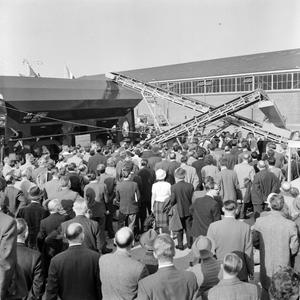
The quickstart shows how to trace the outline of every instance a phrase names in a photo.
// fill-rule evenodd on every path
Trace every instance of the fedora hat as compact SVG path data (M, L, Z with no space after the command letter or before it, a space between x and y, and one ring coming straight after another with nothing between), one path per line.
M153 247L155 239L156 238L158 234L157 233L154 229L149 229L149 230L141 235L140 240L140 244L143 248L147 250L152 250L153 252L154 248Z
M186 174L186 170L182 168L181 169L180 167L176 169L174 174L176 178L180 179L184 179Z
M293 206L295 210L299 213L300 213L300 198L295 198L293 201Z
M214 246L214 244L213 240L212 240L207 237L200 235L195 241L192 246L192 252L194 256L194 257L204 259L213 256Z
M39 200L44 194L44 192L37 186L33 186L35 187L31 187L28 194L28 198L31 200Z
M163 180L166 176L166 172L162 169L158 169L155 174L156 175L156 179L159 180Z

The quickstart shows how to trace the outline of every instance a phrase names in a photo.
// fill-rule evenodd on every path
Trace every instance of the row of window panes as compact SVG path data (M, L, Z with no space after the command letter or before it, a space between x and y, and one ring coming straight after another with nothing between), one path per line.
M191 81L173 82L157 83L156 85L161 88L172 91L172 92L182 94L190 94L213 93L223 93L238 92L251 91L254 84L254 89L260 88L264 90L298 89L300 89L300 73L284 73L282 74L265 75L261 75L238 77L233 77L213 79L205 79ZM254 83L252 82L254 77Z

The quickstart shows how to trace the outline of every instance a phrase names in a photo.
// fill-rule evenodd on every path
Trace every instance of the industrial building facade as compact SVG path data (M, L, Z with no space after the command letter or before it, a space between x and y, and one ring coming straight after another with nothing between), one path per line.
M148 82L161 88L197 99L215 106L220 105L238 96L257 89L262 89L267 92L271 100L275 101L280 111L287 121L287 127L291 129L300 129L300 49L287 50L224 58L159 67L122 72L127 75ZM166 105L161 100L157 99L160 110L165 112L168 116L171 122L182 122L196 114L187 110L183 110L171 104ZM252 107L246 109L239 114L259 122L264 121L264 115L259 111L257 104ZM142 113L149 108L141 102L138 113Z

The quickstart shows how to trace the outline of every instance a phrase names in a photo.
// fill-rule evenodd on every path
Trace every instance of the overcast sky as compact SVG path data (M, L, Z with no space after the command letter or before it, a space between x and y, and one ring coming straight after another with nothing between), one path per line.
M121 71L232 56L289 49L300 48L300 0L125 0L0 0L0 75L11 75L26 74L26 66L21 62L25 57L32 65L33 69L37 71L37 61L44 62L38 69L42 77L64 77L64 62L76 77L105 73L111 71Z

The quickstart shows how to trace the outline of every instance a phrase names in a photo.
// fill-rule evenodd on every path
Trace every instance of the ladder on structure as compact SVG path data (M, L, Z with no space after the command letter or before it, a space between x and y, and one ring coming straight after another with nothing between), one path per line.
M168 101L198 112L202 114L196 117L159 134L153 138L147 139L151 144L158 143L162 143L179 136L186 132L190 132L200 127L206 126L208 124L225 117L231 114L230 122L224 120L223 126L220 128L225 128L231 125L240 126L246 130L268 138L279 143L288 139L277 134L263 130L261 124L247 118L234 114L236 112L252 105L260 101L269 100L268 95L261 90L257 90L244 95L217 107L210 105L199 100L187 97L181 95L152 85L136 79L117 73L109 73L105 76L126 88L139 92L144 96L158 98Z

